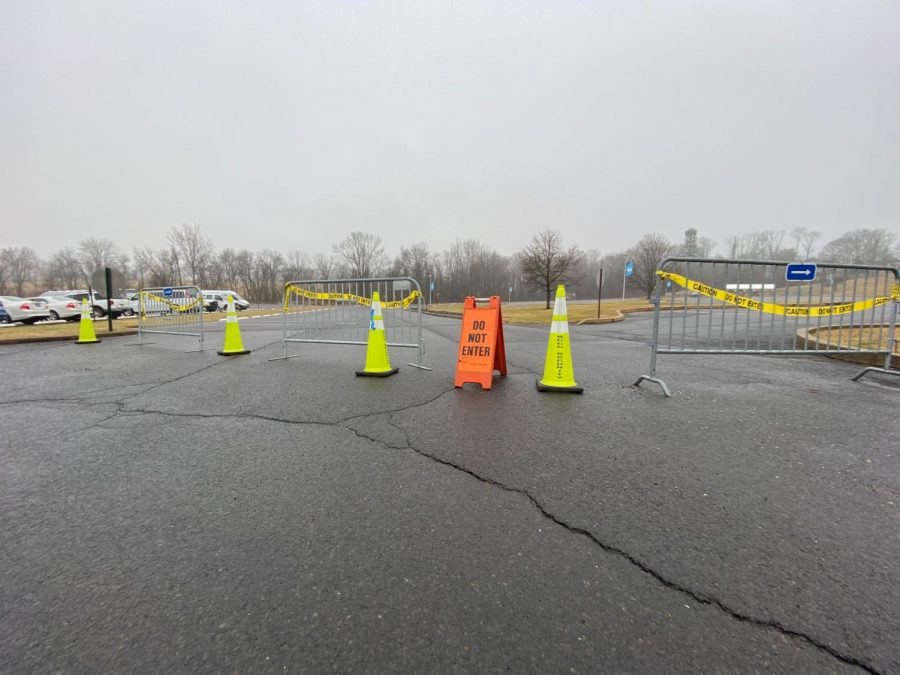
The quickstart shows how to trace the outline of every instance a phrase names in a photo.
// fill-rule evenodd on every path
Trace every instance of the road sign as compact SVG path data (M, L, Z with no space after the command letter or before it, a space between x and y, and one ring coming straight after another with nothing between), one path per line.
M173 291L171 287L167 287L163 289L163 296L166 298L172 298L173 296Z
M634 262L632 261L628 261L625 266L625 277L629 277L633 275L634 267Z
M435 281L433 280L432 279L429 283L429 290L433 292L435 289Z
M787 265L785 271L785 277L787 281L812 281L816 278L817 264L793 263Z

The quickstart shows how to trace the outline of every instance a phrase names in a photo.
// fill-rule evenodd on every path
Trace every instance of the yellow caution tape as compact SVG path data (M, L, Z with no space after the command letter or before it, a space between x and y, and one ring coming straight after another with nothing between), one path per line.
M291 293L304 298L316 300L332 300L350 302L367 307L371 306L371 299L354 294L348 293L317 293L294 285L290 285L285 288L284 311L287 312ZM419 290L413 290L411 294L399 301L381 302L382 309L389 309L400 308L405 309L422 295Z
M145 315L144 304L144 298L150 299L165 304L168 308L178 312L186 312L194 308L202 301L202 297L197 297L189 305L181 305L172 302L166 298L149 292L142 292L140 297L141 303L141 313Z
M728 292L671 272L657 271L657 275L664 280L669 280L687 289L732 305L771 314L802 317L813 317L832 316L864 311L873 308L900 298L900 286L894 284L891 297L878 297L860 301L835 305L812 307L792 307L770 303L762 302Z

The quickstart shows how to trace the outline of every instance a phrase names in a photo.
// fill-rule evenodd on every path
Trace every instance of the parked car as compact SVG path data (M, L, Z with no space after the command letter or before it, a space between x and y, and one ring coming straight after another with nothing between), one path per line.
M209 293L218 295L222 297L225 303L227 303L227 299L229 295L233 296L236 311L240 311L245 310L250 308L250 302L242 297L234 291L230 290L204 290L203 293Z
M122 315L128 316L132 316L134 313L130 303L124 299L108 299L96 291L93 294L93 299L89 298L87 290L80 290L66 293L65 296L75 300L79 303L84 299L88 299L92 307L92 312L95 317L101 318L105 316L108 308L109 312L114 319Z
M218 310L225 311L227 307L227 299L218 293L210 291L203 291L202 293L204 300L204 309L209 312L220 311Z
M51 319L55 320L64 319L62 320L76 319L80 318L81 308L81 303L64 296L54 296L49 296L34 297L26 299L29 301L46 301Z
M47 303L41 299L35 300L29 300L16 296L0 296L0 306L2 306L6 315L4 320L7 322L21 322L27 324L32 324L41 320L45 320L50 318L50 312Z

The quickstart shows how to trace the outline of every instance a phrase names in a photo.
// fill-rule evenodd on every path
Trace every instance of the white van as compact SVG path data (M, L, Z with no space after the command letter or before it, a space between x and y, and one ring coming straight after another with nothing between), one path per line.
M231 290L202 290L205 299L208 293L211 300L213 296L220 296L225 300L221 308L222 310L226 309L227 301L229 295L233 296L236 311L241 311L250 308L250 302L243 298L237 293Z

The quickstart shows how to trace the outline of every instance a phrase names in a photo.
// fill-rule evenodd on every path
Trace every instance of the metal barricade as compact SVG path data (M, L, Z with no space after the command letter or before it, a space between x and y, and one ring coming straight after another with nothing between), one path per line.
M374 292L378 292L383 312L386 340L389 347L417 349L416 362L408 365L425 370L432 370L423 364L424 342L422 331L422 319L424 300L418 282L410 277L399 278L383 278L291 281L285 284L283 300L283 354L282 358L294 358L287 354L287 343L315 343L367 345L371 303Z
M852 378L857 380L869 372L900 374L891 365L900 292L900 271L890 267L822 263L812 264L732 259L707 259L674 257L663 260L657 272L659 278L653 300L655 305L649 374L637 379L635 386L645 380L659 384L666 396L672 396L665 382L656 376L657 354L765 354L810 355L849 354L884 362L882 366L869 366Z
M204 304L201 290L194 286L175 286L171 287L142 288L139 293L138 307L133 308L138 315L138 329L139 343L143 344L143 334L167 334L199 337L201 351L203 347L203 322Z

